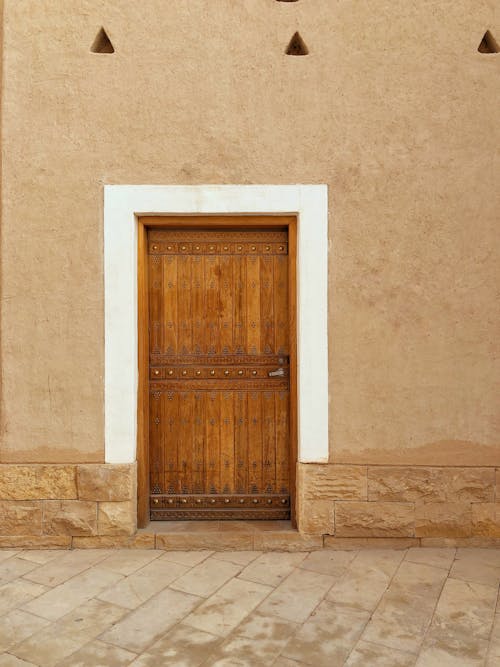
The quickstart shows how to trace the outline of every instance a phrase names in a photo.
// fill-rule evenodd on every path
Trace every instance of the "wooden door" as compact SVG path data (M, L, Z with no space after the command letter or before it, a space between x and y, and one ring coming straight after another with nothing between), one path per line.
M289 414L290 406L288 237L285 229L150 229L148 234L149 336L150 366L149 434L150 504L151 519L282 519L290 517L290 477Z

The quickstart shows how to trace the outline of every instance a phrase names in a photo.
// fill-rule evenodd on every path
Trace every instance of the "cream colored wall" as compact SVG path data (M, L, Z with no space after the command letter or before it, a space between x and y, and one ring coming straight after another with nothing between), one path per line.
M2 435L0 461L95 462L103 460L103 183L185 184L212 183L328 183L330 192L330 322L331 458L332 462L479 465L500 465L500 324L499 293L500 56L480 55L476 49L487 27L500 38L500 9L496 0L458 0L409 2L405 0L300 0L292 4L265 0L195 0L166 3L162 0L6 0L4 30L2 236ZM112 55L90 54L89 47L103 24L117 51ZM285 57L283 49L298 28L311 53L305 58Z

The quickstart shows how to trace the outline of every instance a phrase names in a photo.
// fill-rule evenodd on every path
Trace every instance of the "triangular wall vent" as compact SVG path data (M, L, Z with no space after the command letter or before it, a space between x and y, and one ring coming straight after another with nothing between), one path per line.
M480 53L491 54L500 53L500 47L499 45L489 30L487 30L482 39L478 49Z
M101 27L92 45L90 50L94 53L111 54L115 51L113 46L106 32L103 27Z
M286 50L287 55L301 56L305 56L309 53L308 49L305 43L298 32L296 32L290 41Z

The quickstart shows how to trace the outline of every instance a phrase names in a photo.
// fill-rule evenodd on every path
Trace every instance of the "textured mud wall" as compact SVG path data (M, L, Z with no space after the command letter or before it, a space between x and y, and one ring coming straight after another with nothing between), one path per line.
M301 0L291 3L262 0L196 0L165 3L161 0L6 0L4 32L2 229L2 431L0 461L96 463L103 460L103 183L328 183L330 195L330 299L331 461L352 464L500 465L500 327L499 290L500 57L476 52L486 28L500 39L500 8L496 0L457 0L410 2L403 0ZM89 49L102 24L115 46L115 54L92 54ZM307 57L285 56L285 47L297 29L310 51Z

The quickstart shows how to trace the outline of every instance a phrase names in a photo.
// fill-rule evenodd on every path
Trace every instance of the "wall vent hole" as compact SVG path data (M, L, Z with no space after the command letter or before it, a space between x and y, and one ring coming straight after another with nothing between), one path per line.
M489 30L487 30L482 39L478 49L479 53L490 54L500 53L500 47L498 43L493 36Z
M94 53L111 54L115 51L113 46L106 32L103 27L101 27L92 45L90 50Z
M296 2L299 0L276 0L279 2Z
M306 56L309 52L307 46L298 32L296 32L290 41L286 50L286 55L301 56Z

